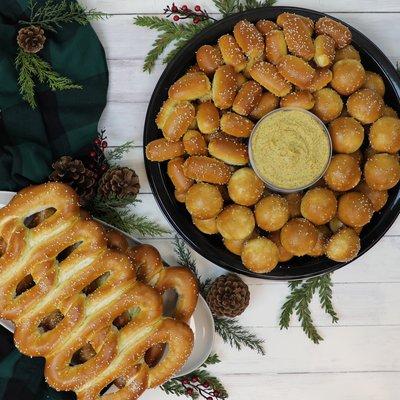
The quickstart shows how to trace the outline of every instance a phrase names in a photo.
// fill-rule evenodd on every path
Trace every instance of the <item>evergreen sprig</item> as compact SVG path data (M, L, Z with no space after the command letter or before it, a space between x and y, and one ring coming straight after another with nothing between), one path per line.
M302 328L311 341L317 344L324 340L314 325L309 306L315 293L318 291L320 303L322 308L332 319L332 323L337 323L339 319L332 302L332 285L331 274L327 274L322 276L308 279L304 281L294 281L289 283L290 293L282 307L281 312L280 320L279 324L281 329L288 329L292 315L296 313Z
M234 13L241 12L243 11L260 7L273 6L276 2L276 0L266 0L262 1L254 0L214 0L214 3L218 10L224 17Z
M40 4L34 0L29 0L29 7L30 15L29 20L21 20L20 25L37 25L42 27L43 29L55 32L65 23L76 23L82 25L87 25L90 21L108 18L108 14L92 9L87 9L77 2L72 2L68 0L63 0L60 2L52 0L47 0L44 4Z
M111 150L106 153L106 157L109 164L113 166L119 162L127 152L129 152L134 146L134 142L132 141L128 141L117 147Z
M190 269L197 278L199 282L202 280L198 272L196 262L192 254L186 245L183 239L176 235L175 235L173 243L174 251L177 256L177 260L179 264L186 267Z
M82 89L82 86L74 83L71 79L61 75L52 69L51 65L37 55L38 54L26 53L23 49L19 48L17 54L15 63L18 73L18 83L22 97L32 108L36 108L37 105L35 95L36 80L41 83L44 83L48 85L52 91L61 90L78 89Z

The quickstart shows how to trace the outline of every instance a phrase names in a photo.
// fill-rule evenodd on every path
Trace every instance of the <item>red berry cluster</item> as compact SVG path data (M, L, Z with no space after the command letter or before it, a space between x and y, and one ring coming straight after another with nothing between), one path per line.
M105 171L109 169L108 163L104 153L105 149L108 147L107 138L105 135L105 131L101 131L98 136L93 142L92 148L87 155L89 156L87 160L84 160L89 168L99 176L103 175Z
M186 395L193 398L195 394L199 394L203 398L207 400L217 400L225 398L225 396L221 397L221 395L218 390L214 389L211 384L207 381L202 381L198 376L195 375L191 376L183 377L180 381L184 387Z
M171 17L176 22L183 19L192 19L193 23L196 24L206 20L212 20L217 21L209 15L207 11L202 9L200 5L196 5L193 10L186 5L178 6L173 2L172 6L168 6L164 9L164 13L167 17Z

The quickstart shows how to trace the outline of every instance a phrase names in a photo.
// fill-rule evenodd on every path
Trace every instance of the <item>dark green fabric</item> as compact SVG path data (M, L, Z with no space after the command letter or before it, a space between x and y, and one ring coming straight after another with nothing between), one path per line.
M14 62L17 50L16 37L19 28L18 21L27 17L27 0L0 0L0 190L17 190L32 183L43 182L49 174L52 161L62 155L76 155L84 151L97 135L97 124L106 102L108 83L108 71L103 48L91 26L81 26L77 24L66 24L56 33L46 32L47 41L44 49L38 54L49 62L56 71L83 86L83 90L52 91L45 85L37 85L37 98L38 108L34 111L21 97L17 83L17 73ZM41 4L45 0L37 0Z
M92 27L73 24L65 25L57 34L46 32L47 41L44 49L38 54L51 64L55 70L83 86L83 90L73 90L58 92L53 92L43 85L37 87L37 97L38 108L34 111L22 99L17 86L17 74L14 64L17 49L16 37L19 27L17 22L25 17L28 0L0 0L0 190L17 190L29 184L43 182L49 174L52 161L62 155L76 155L85 152L97 135L97 123L106 104L108 81L108 72L104 51ZM75 394L55 392L45 382L43 376L44 359L38 358L31 359L20 354L14 347L12 335L0 326L0 400L58 400L75 399Z

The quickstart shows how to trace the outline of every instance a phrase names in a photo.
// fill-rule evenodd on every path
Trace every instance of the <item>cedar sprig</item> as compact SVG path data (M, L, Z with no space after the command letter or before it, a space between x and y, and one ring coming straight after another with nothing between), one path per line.
M281 312L280 320L279 324L281 329L288 329L292 315L296 313L303 330L310 339L316 344L320 343L323 339L314 325L309 306L315 293L318 291L319 298L322 309L332 318L332 323L337 323L339 319L332 302L332 286L331 273L325 275L308 279L304 281L294 281L289 283L290 293L282 307Z
M254 0L214 0L214 3L220 13L225 17L229 15L251 9L262 7L273 6L276 2L276 0L266 0L262 1Z
M51 65L36 54L27 53L19 47L15 61L16 68L18 72L18 83L22 97L34 109L37 105L35 95L36 80L49 86L52 91L61 90L78 89L82 89L81 85L76 84L69 78L61 75L52 69Z
M197 278L200 283L201 277L198 272L196 261L188 248L185 243L184 240L177 235L175 235L173 242L174 251L177 256L177 260L179 264L186 267L190 269Z
M29 20L21 20L20 25L37 25L42 27L43 29L55 32L65 23L76 23L82 25L86 25L91 21L104 19L109 17L109 15L94 9L87 9L77 2L72 2L68 0L63 0L60 2L53 0L47 0L44 4L40 4L35 0L29 0L28 6L29 6L30 15Z
M132 141L128 141L119 146L116 147L106 153L106 158L109 164L113 166L119 162L127 152L129 152L134 146L134 142Z

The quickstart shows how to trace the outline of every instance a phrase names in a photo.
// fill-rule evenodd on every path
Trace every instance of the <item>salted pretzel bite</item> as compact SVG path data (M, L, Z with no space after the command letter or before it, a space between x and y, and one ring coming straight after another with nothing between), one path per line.
M328 258L338 262L347 262L355 258L360 250L361 246L359 237L354 229L347 227L343 227L329 239L326 248L326 255Z
M333 192L326 188L317 187L312 189L308 190L303 197L301 201L301 212L302 216L311 222L316 225L322 225L327 223L335 216L337 209L337 201L335 196Z
M185 151L184 150L183 142L181 141L171 142L164 138L159 138L161 139L156 139L149 143L146 147L146 157L151 161L156 161L160 162L168 160L183 155Z
M286 12L285 12L278 15L276 22L278 26L283 27L286 22L291 18L297 18L301 20L305 25L308 32L309 36L312 36L314 31L314 21L310 18L297 14Z
M318 232L314 225L306 219L302 218L295 218L287 222L282 228L280 236L281 242L284 248L289 252L297 256L302 256L307 254L312 251L318 239Z
M208 150L210 155L230 165L240 166L245 165L249 162L248 149L248 145L238 140L226 136L222 136L214 139L211 139L208 145Z
M307 110L311 110L315 105L315 101L313 95L308 91L296 91L298 92L293 92L281 98L280 103L280 107L295 107L302 108Z
M193 217L192 218L193 224L202 232L209 235L217 234L218 232L217 226L216 223L216 217L215 217L208 219L200 219Z
M334 62L345 59L354 59L360 61L361 59L359 52L350 44L340 49L337 49L336 52Z
M339 117L342 111L343 107L343 102L340 96L333 89L329 88L324 88L319 90L314 93L315 104L313 109L313 113L319 117L322 121L326 123L331 121Z
M302 215L301 212L301 206L302 194L300 193L290 193L286 195L285 196L285 197L288 203L290 218L300 217Z
M254 230L255 226L255 221L253 213L251 209L247 207L238 205L233 203L232 205L226 206L221 213L217 216L217 227L219 232L225 239L232 240L242 240L248 238Z
M316 68L314 77L310 83L305 89L313 93L326 87L331 81L333 76L332 71L328 68Z
M271 232L268 236L268 240L269 239L277 246L278 250L278 261L280 262L284 262L288 261L293 258L293 254L287 251L282 245L280 238L280 231L273 231L275 232Z
M353 191L344 194L339 198L338 207L338 216L341 221L346 225L354 228L363 226L370 222L374 211L372 204L367 196L360 192Z
M351 117L339 117L331 122L329 126L329 131L331 138L332 142L333 150L338 153L345 153L350 154L356 152L361 146L364 140L364 128L358 121Z
M399 118L397 112L391 107L385 104L383 112L383 116L391 117L395 118Z
M234 25L233 32L234 36L238 44L248 58L248 67L253 65L257 61L262 60L264 56L264 40L263 36L257 29L254 24L246 20L242 20Z
M332 157L331 162L324 176L324 180L332 190L337 191L346 191L351 189L355 187L359 182L361 178L361 171L358 162L351 155L347 154L337 154Z
M120 251L124 253L126 252L129 246L129 244L125 236L120 232L115 229L110 228L106 230L107 242L107 247L111 249Z
M199 69L208 75L212 75L216 70L219 66L223 65L223 59L220 51L218 47L209 45L203 45L197 50L196 54L196 58Z
M183 165L183 170L186 177L194 180L199 181L222 185L227 183L231 176L231 171L230 167L223 162L214 158L203 156L192 156L187 159Z
M169 161L167 165L167 173L173 184L175 188L175 196L179 202L184 202L185 197L188 190L193 184L194 182L193 180L186 177L183 171L183 165L185 160L181 157L177 157Z
M274 65L264 61L260 61L253 65L249 72L252 78L261 85L275 95L279 97L282 97L288 94L292 90L292 85L284 79L282 75L278 71Z
M245 167L239 169L233 173L229 181L228 185L228 189L229 197L237 204L247 206L251 206L255 204L261 197L263 193L264 189L264 184L251 168Z
M366 74L364 68L360 62L356 60L348 59L338 61L334 64L332 69L333 73L331 84L332 88L336 90L340 94L346 96L350 95L363 86L366 78Z
M275 65L279 63L284 56L288 54L287 46L283 32L284 31L278 30L273 30L268 33L265 37L265 48L266 60Z
M249 137L254 126L254 123L246 117L239 115L233 112L227 112L221 117L220 124L221 130L226 133L232 136L240 138L245 138Z
M351 43L352 38L351 31L346 26L339 22L328 17L321 17L315 24L315 30L317 34L325 34L329 36L334 39L337 48L339 49L343 48Z
M259 103L261 99L262 95L262 88L256 81L250 80L243 84L239 90L236 96L232 106L232 110L238 114L245 116L249 115L253 110Z
M288 221L290 216L289 211L289 207L286 199L281 196L276 194L272 194L262 198L258 202L255 206L254 211L257 226L264 230L269 232L276 231L282 228L284 224Z
M366 78L364 83L362 87L364 88L368 88L375 91L376 92L382 97L384 97L385 93L385 84L381 76L378 74L374 72L370 71L366 71Z
M301 88L306 87L310 84L315 75L315 70L307 62L300 58L292 55L287 55L282 57L281 61L277 65L278 72L288 81Z
M206 100L210 98L211 92L211 85L209 80L207 76L202 72L194 72L192 73L187 73L180 78L169 88L168 93L169 98L179 101L187 101L199 99L202 100Z
M229 34L225 34L218 39L218 45L221 52L224 63L233 67L236 72L240 72L240 71L244 70L247 64L247 60L245 55L236 40L233 36Z
M327 243L328 240L331 235L331 233L329 229L326 225L319 225L321 226L317 226L318 237L316 243L311 251L308 252L308 255L312 257L319 257L324 255L326 251L326 247Z
M388 199L388 191L386 190L375 190L369 187L365 181L362 181L355 189L355 190L360 192L367 196L371 203L373 207L373 210L376 212L382 209L386 203Z
M267 273L274 269L277 265L279 260L279 250L274 242L264 237L260 237L252 239L245 242L243 248L241 255L242 262L246 268L254 272L261 273Z
M350 96L347 101L347 109L350 115L358 120L363 124L369 124L374 122L383 115L384 105L383 98L374 91L368 88L364 88L357 91Z
M210 102L204 102L198 105L196 117L198 128L202 134L210 134L217 131L219 127L219 122L220 118L218 109L213 102L209 101Z
M219 67L216 71L214 75L212 86L212 96L215 106L221 109L227 109L232 107L237 92L239 88L236 74L233 67L229 65L224 65Z
M275 22L268 20L263 19L258 21L257 20L256 27L259 31L259 32L265 36L266 35L273 30L279 29L278 25Z
M364 169L364 175L366 183L371 189L378 190L388 190L395 186L400 181L400 166L398 157L399 156L385 153L379 153L370 157L365 164Z
M257 120L262 118L263 116L277 108L279 103L279 98L273 94L269 92L264 92L262 95L260 100L258 104L252 111L249 116Z
M203 135L199 131L195 130L188 130L183 137L182 141L186 153L190 155L207 155L207 146Z
M335 42L330 36L322 34L317 36L314 41L315 48L314 61L318 67L324 68L325 67L329 67L333 62L335 58Z
M400 149L400 121L398 118L388 117L382 117L374 122L370 128L369 137L370 142L371 146L375 151L385 153L397 153Z

